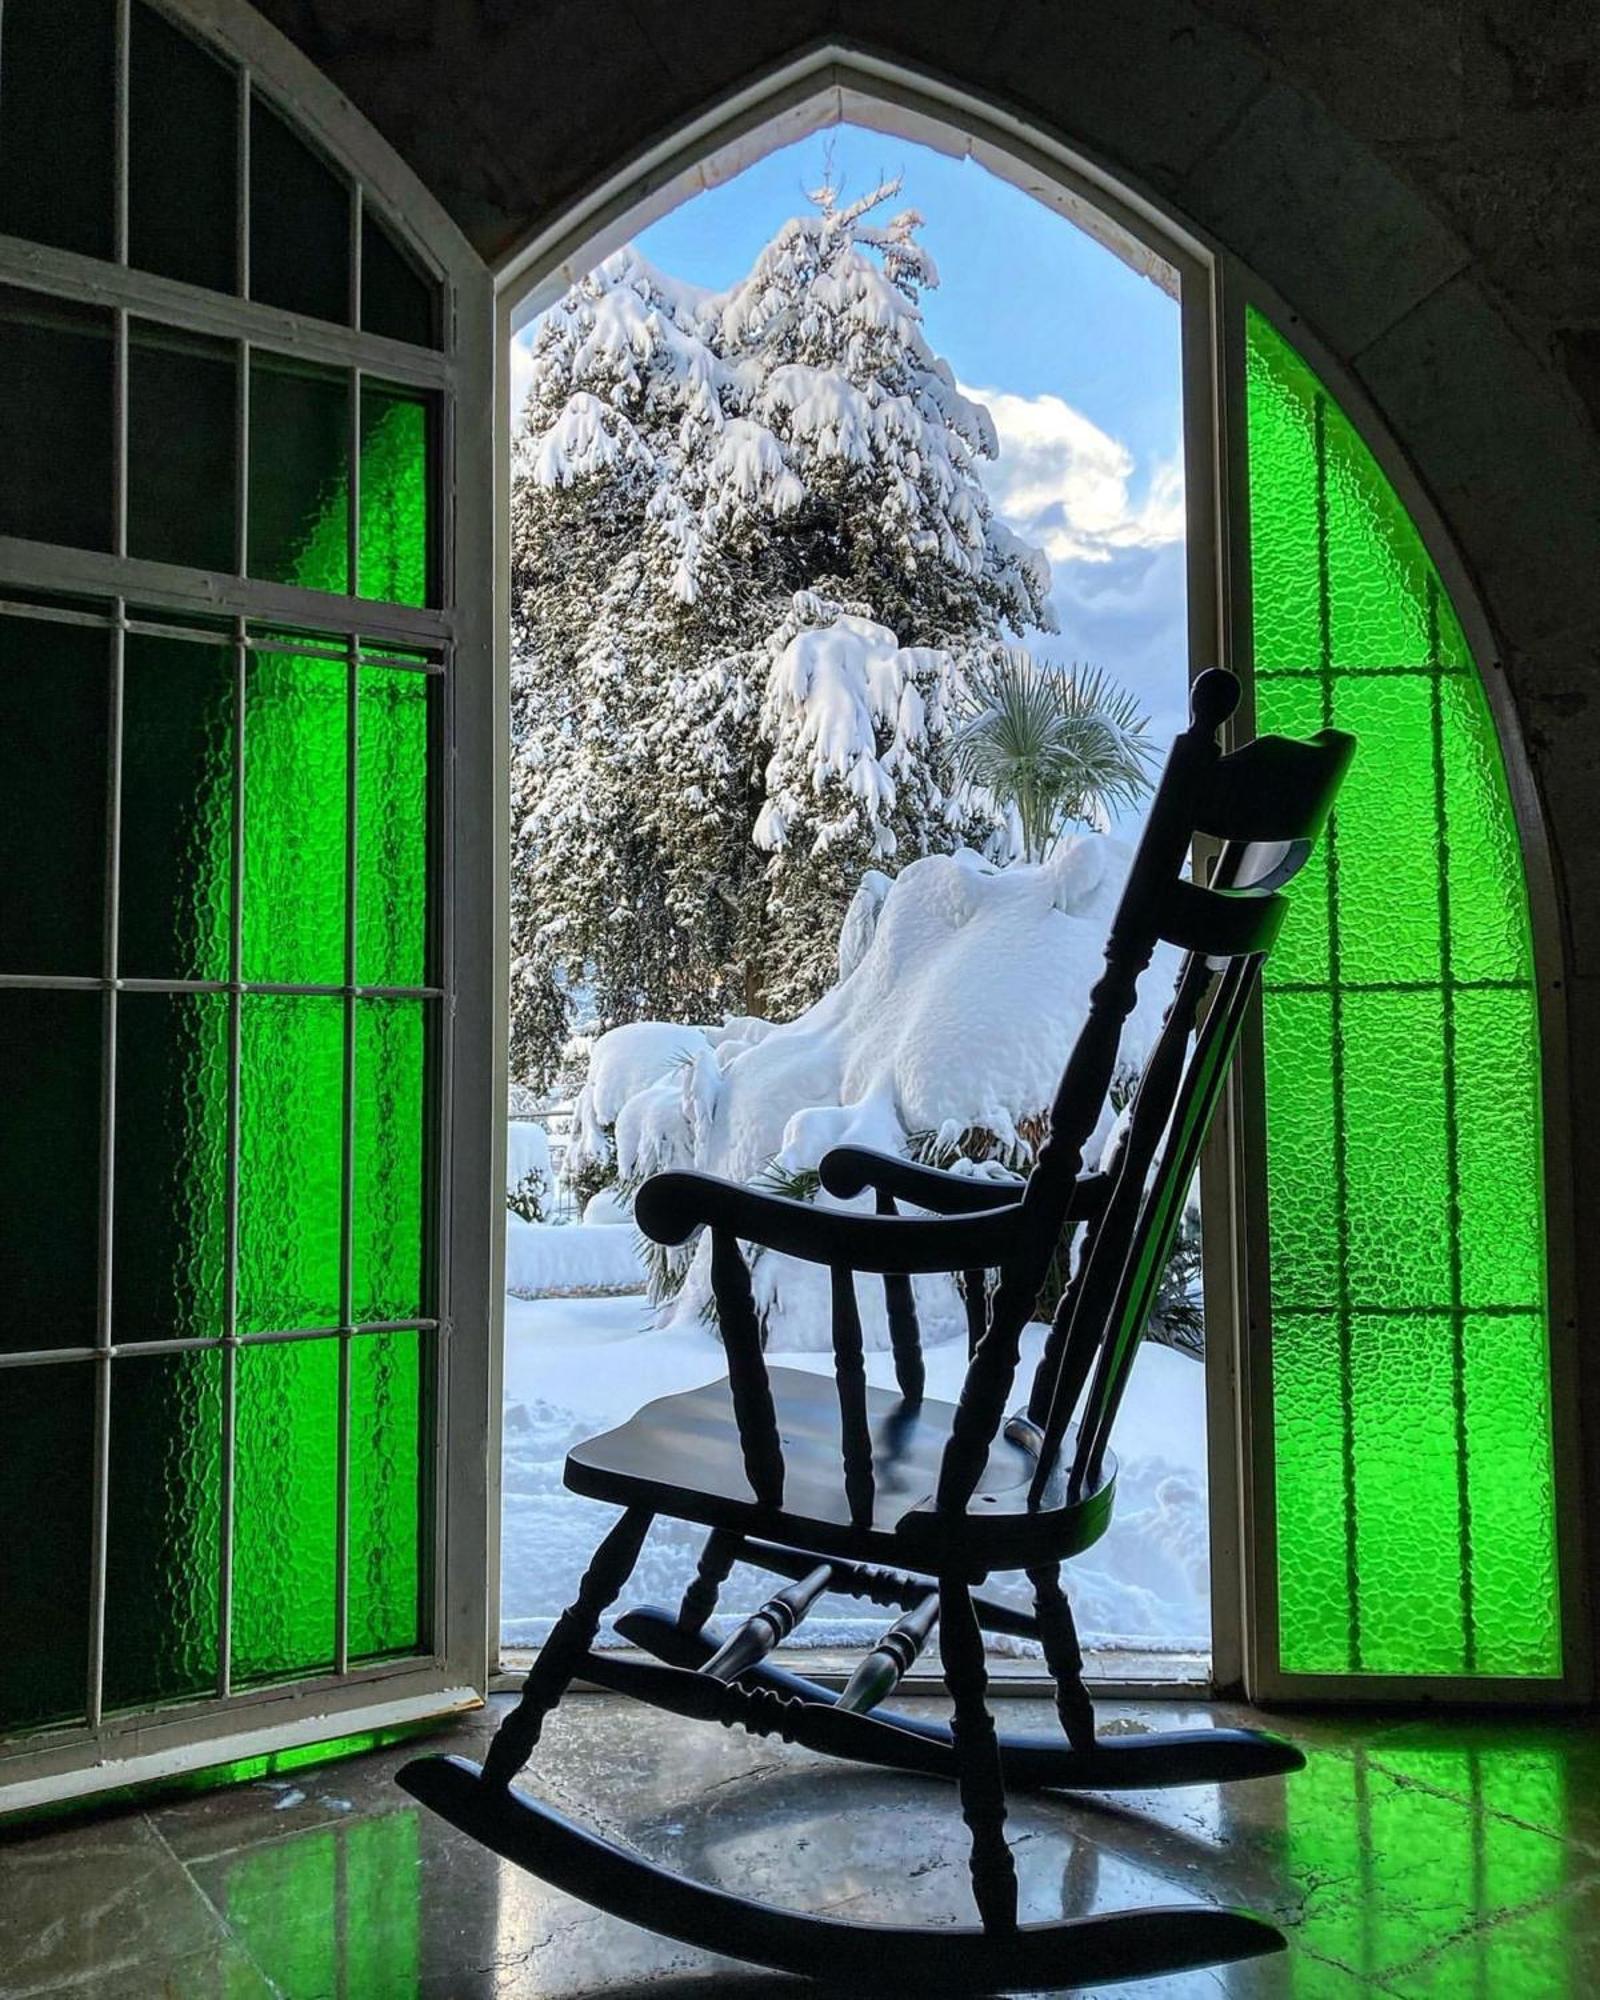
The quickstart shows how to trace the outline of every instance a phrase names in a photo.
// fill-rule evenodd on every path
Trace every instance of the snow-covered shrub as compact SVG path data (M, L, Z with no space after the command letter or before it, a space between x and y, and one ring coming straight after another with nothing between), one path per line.
M531 390L516 433L513 505L513 1069L534 1083L547 1080L576 987L587 988L603 1021L710 1018L725 1010L788 1014L821 994L833 972L812 947L835 937L857 872L892 825L900 858L957 847L972 831L953 822L939 768L947 729L932 661L902 668L915 694L866 716L857 779L873 764L896 784L851 865L800 869L794 824L796 712L768 696L798 593L812 592L877 627L879 655L962 650L1051 622L1048 561L997 521L979 473L998 446L988 411L961 392L923 333L920 298L938 279L913 210L887 214L893 182L846 206L826 188L762 250L745 280L716 296L672 280L626 248L570 290L541 320L532 345ZM805 847L832 821L824 798Z
M1047 864L998 867L971 851L920 858L868 897L876 920L852 904L853 965L824 998L786 1025L731 1019L719 1028L634 1024L597 1039L585 1093L590 1121L609 1110L619 1171L629 1184L662 1167L685 1166L806 1196L825 1151L854 1142L987 1175L1026 1172L1040 1140L1063 1062L1081 1025L1130 853L1111 836L1084 832L1059 840ZM753 1278L771 1346L791 1350L826 1346L828 1273L774 1254L757 1258ZM1159 1026L1173 963L1164 949L1123 1034L1123 1063L1130 1070L1142 1061ZM926 1339L965 1336L964 1309L949 1280L916 1280ZM710 1296L705 1254L692 1256L672 1311L698 1317ZM887 1340L881 1286L863 1280L860 1293L868 1343ZM1109 1106L1091 1147L1104 1145L1116 1112ZM656 1282L670 1289L677 1274L666 1269Z
M507 1167L507 1209L527 1223L540 1223L545 1220L554 1185L548 1136L544 1126L528 1118L513 1118L508 1127Z

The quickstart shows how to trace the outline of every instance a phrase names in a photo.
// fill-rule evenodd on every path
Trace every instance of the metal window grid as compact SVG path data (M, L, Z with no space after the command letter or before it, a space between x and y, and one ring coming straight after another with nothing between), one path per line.
M368 197L360 172L334 165L349 191L349 325L322 324L249 299L250 105L258 94L305 134L306 122L256 67L241 34L217 39L238 80L237 293L217 293L141 270L128 262L129 54L133 0L117 0L113 258L107 261L0 234L0 280L41 295L110 308L113 339L112 536L104 552L0 536L0 615L103 628L109 652L108 804L102 971L98 977L0 974L0 988L93 991L102 994L99 1194L94 1344L0 1355L0 1370L93 1364L93 1466L86 1701L78 1722L29 1730L0 1744L0 1776L12 1752L116 1733L104 1703L112 1363L122 1357L218 1350L222 1358L218 1651L215 1694L178 1704L190 1722L251 1708L263 1691L232 1686L231 1632L237 1352L244 1347L323 1339L338 1342L336 1626L333 1668L295 1676L294 1687L308 1697L405 1681L404 1669L442 1665L446 1616L443 1550L446 1321L436 1303L447 1296L449 1205L445 1168L452 1109L452 1041L442 1018L450 974L453 817L445 743L453 736L456 612L358 598L363 383L368 379L424 393L437 407L427 478L432 541L427 571L447 592L454 552L454 485L443 474L456 438L452 401L463 377L455 342L457 306L448 278L386 203L371 202L443 293L442 346L435 351L360 330L361 223ZM122 993L219 993L228 996L224 1312L217 1335L120 1342L112 1318L118 1009ZM213 980L123 978L119 966L120 828L124 656L130 633L232 649L233 723L228 978ZM249 995L322 995L342 1002L343 1066L337 1325L240 1332L237 1322L242 1003ZM262 650L343 661L346 670L344 979L333 985L248 981L241 976L246 699L251 656ZM128 557L130 321L226 338L235 350L235 569L228 575ZM421 1517L434 1520L420 1653L397 1663L351 1663L349 1634L351 1353L355 1340L408 1331L423 1339ZM375 999L415 1000L425 1008L424 1303L434 1307L417 1318L357 1324L353 1310L355 1043L358 1003ZM427 721L427 967L442 970L445 983L365 986L357 981L358 799L357 736L363 664L439 682ZM347 596L248 577L251 359L259 352L340 370L348 395ZM176 8L156 6L182 29L208 41Z

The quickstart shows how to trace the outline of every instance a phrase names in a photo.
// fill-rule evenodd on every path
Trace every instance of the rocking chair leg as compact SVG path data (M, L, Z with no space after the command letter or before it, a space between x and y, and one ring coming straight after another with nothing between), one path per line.
M986 1704L987 1677L982 1636L966 1585L947 1579L940 1584L940 1632L946 1681L954 1702L952 1730L962 1813L971 1836L970 1872L975 1900L985 1932L1009 1932L1016 1928L1018 1887L1014 1862L1005 1833L1005 1790L995 1726Z
M691 1631L699 1632L715 1612L720 1592L738 1556L741 1538L737 1532L715 1529L708 1535L700 1557L695 1577L685 1590L678 1616L679 1623Z
M558 1704L592 1644L602 1615L624 1586L635 1565L653 1516L647 1508L630 1508L606 1536L593 1556L573 1602L564 1612L527 1675L519 1703L506 1717L491 1743L483 1768L483 1783L499 1789L508 1787L539 1741L545 1716Z
M1082 1676L1083 1660L1069 1601L1061 1586L1059 1562L1029 1569L1027 1574L1034 1591L1036 1611L1046 1662L1055 1684L1058 1715L1073 1750L1091 1751L1095 1742L1095 1715Z

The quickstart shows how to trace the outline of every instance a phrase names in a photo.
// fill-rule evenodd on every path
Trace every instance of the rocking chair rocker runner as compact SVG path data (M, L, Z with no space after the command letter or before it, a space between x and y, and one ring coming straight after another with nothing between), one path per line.
M822 1185L838 1199L874 1191L877 1214L819 1208L685 1171L658 1174L639 1189L635 1214L646 1235L667 1246L709 1229L712 1284L729 1368L725 1381L660 1400L569 1454L565 1481L573 1491L623 1507L479 1767L459 1758L425 1757L399 1773L405 1789L487 1847L590 1903L688 1943L801 1976L847 1982L893 1962L900 1987L988 1993L1152 1975L1281 1949L1279 1931L1247 1913L1190 1905L1022 1924L1005 1824L1005 1789L1140 1789L1286 1773L1304 1762L1295 1746L1261 1732L1217 1730L1098 1740L1060 1566L1105 1532L1117 1477L1109 1437L1252 991L1287 909L1278 888L1299 870L1322 829L1355 745L1338 731L1304 742L1267 737L1224 755L1213 740L1240 696L1233 675L1212 669L1194 683L1190 727L1175 740L1108 938L1105 965L1052 1106L1048 1136L1023 1187L976 1181L849 1147L822 1161ZM665 1872L511 1788L550 1711L578 1675L683 1716L738 1726L846 1759L955 1779L969 1836L977 1927L865 1924L771 1907ZM767 1365L742 1241L829 1267L836 1381ZM592 1650L600 1618L622 1589L657 1512L711 1530L679 1614L637 1608L616 1629L654 1662ZM767 1660L829 1591L880 1603L898 1614L839 1696ZM1084 1173L1083 1154L1106 1100L1137 983L1161 940L1184 952L1171 1003L1109 1160ZM997 1732L986 1703L985 1630L1040 1639L1066 1740ZM958 1404L926 1398L911 1273L964 1273L972 1351ZM1024 1404L1007 1417L1021 1345L1054 1251L1068 1229L1082 1235ZM954 1716L950 1727L879 1709L937 1631ZM789 1580L720 1648L703 1630L736 1560ZM899 1395L867 1388L855 1274L882 1276ZM1022 1568L1033 1586L1033 1615L980 1594L986 1575ZM1183 876L1196 834L1223 843L1208 886Z

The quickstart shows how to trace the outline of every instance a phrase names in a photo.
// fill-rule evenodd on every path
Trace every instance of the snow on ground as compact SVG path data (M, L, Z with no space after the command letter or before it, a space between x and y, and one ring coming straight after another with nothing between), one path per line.
M628 1219L605 1226L588 1226L530 1223L513 1213L507 1213L506 1291L525 1301L562 1294L602 1292L638 1293L643 1281L636 1232Z
M576 1442L619 1423L647 1401L716 1379L726 1372L720 1340L702 1324L655 1327L647 1300L635 1297L507 1299L503 1478L502 1643L511 1648L540 1644L567 1602L615 1510L568 1493L560 1481L565 1454ZM1137 1359L1118 1425L1119 1490L1112 1528L1092 1550L1066 1567L1084 1645L1156 1651L1205 1650L1209 1644L1203 1371L1195 1360L1148 1342ZM620 1605L651 1602L672 1609L693 1572L705 1531L658 1520ZM830 1597L798 1635L812 1645L859 1645L890 1622L881 1610ZM952 1338L927 1347L928 1393L953 1401L965 1364L965 1342ZM755 1609L773 1589L774 1578L739 1566L722 1595L723 1626ZM831 1353L771 1353L777 1365L830 1373ZM878 1351L866 1357L869 1381L892 1389L892 1356ZM571 1238L606 1235L631 1242L631 1231L578 1228L549 1232ZM1042 1326L1028 1329L1021 1381L1037 1359ZM1027 1590L1022 1578L995 1578L990 1586L1007 1596Z

